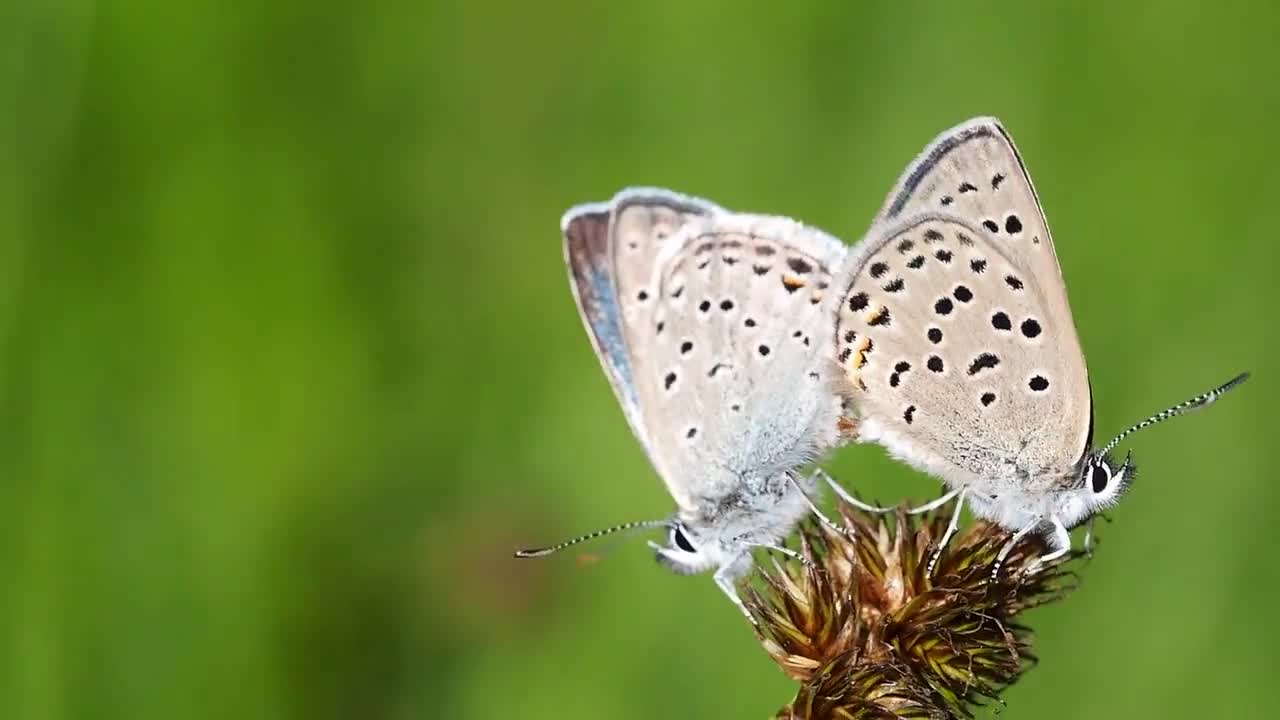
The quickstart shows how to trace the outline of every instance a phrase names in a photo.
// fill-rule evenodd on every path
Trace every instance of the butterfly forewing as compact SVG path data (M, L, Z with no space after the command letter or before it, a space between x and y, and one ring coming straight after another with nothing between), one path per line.
M654 189L623 191L610 202L584 205L571 209L562 220L565 255L574 296L590 337L631 428L652 458L651 444L640 412L632 351L628 347L628 337L636 335L653 305L647 297L659 254L669 238L692 219L723 212L711 202Z
M931 214L884 226L864 244L843 280L843 300L836 312L836 356L860 419L860 438L884 443L892 452L941 477L963 481L1023 478L1044 481L1061 476L1082 454L1090 408L1083 362L1076 351L1074 331L1064 333L1059 323L1071 320L1056 314L1042 280L1027 269L1006 238L993 236L962 219Z

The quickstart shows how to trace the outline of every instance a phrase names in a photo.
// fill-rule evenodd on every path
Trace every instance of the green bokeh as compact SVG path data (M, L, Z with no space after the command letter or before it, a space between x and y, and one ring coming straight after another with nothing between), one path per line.
M341 8L296 0L234 4L9 1L0 12L0 718L764 718L793 690L708 578L679 578L657 568L639 543L623 544L602 564L511 561L510 548L672 508L627 428L576 316L563 269L556 223L564 208L635 183L671 186L738 208L789 214L856 240L902 167L937 132L975 114L1000 115L1020 141L1050 215L1092 375L1100 435L1248 368L1255 380L1214 409L1134 438L1144 475L1118 510L1078 594L1033 616L1041 664L1006 696L1016 718L1251 716L1273 705L1280 563L1273 552L1280 511L1275 425L1280 189L1278 11L1252 3L857 3L748 5L730 2L390 4ZM876 447L852 447L829 463L839 478L882 500L933 494L936 483L887 460Z

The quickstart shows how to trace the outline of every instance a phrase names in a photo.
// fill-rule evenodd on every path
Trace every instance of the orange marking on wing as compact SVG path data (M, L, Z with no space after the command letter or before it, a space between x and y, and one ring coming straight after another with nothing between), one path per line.
M866 361L866 356L873 344L870 337L864 336L858 341L853 358L854 368L859 369L865 365Z
M853 438L857 437L858 423L856 419L845 416L840 416L837 421L837 430L842 437Z

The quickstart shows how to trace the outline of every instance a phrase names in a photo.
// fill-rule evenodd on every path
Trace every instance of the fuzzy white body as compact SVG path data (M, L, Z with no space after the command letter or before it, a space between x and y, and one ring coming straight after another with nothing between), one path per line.
M1042 468L1040 475L1031 475L1036 469L1013 466L1010 474L973 475L966 473L957 473L954 467L939 455L914 443L908 436L890 429L873 417L863 417L859 423L858 442L874 443L882 446L895 458L921 471L939 478L952 490L967 490L966 498L973 514L1014 531L1043 522L1050 523L1055 516L1067 528L1075 527L1094 514L1109 507L1117 501L1124 486L1119 482L1111 483L1101 494L1084 485L1078 469L1072 466L1068 472L1055 474ZM992 462L993 469L1000 464Z

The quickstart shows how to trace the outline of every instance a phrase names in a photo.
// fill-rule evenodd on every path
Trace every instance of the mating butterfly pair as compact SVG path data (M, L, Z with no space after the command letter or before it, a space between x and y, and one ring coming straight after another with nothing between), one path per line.
M1148 418L1097 449L1093 444L1093 408L1088 375L1052 240L1033 185L1009 136L998 121L983 117L944 132L906 169L862 242L851 249L831 236L786 218L732 213L709 202L657 189L628 189L609 202L573 207L561 222L572 288L592 342L626 416L678 507L672 518L627 524L517 556L534 558L615 530L666 526L668 544L652 544L661 563L682 574L715 569L715 581L741 609L734 582L750 569L755 547L791 553L779 544L814 506L810 499L821 476L848 501L858 502L819 472L804 476L800 470L849 437L882 445L894 456L943 480L949 492L912 512L925 512L957 499L942 547L954 533L962 505L1014 532L1000 559L1029 531L1049 532L1051 560L1070 550L1069 530L1115 502L1135 475L1131 455L1118 463L1109 452L1132 431L1213 402L1247 375Z

